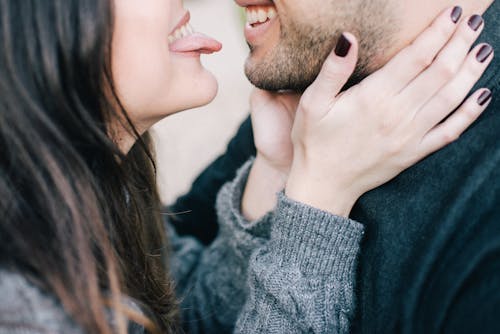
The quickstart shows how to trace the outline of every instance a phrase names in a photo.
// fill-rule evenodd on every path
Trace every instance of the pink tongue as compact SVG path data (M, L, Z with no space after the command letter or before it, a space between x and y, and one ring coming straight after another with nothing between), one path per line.
M170 51L175 52L198 52L208 54L220 51L222 47L221 43L212 38L200 33L195 33L193 34L178 40L169 45Z

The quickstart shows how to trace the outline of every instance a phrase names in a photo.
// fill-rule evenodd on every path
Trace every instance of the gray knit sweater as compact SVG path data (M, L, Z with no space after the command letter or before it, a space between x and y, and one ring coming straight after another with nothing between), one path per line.
M179 297L182 301L183 320L190 333L348 333L355 306L354 288L357 257L364 228L359 223L324 212L291 200L280 193L277 208L257 222L245 221L240 211L241 196L252 162L248 162L242 167L234 181L225 185L218 196L217 207L220 229L217 239L210 247L205 247L192 238L180 237L166 224L173 247L171 262L172 275L177 284ZM41 291L21 276L5 270L0 270L0 334L83 333L51 294ZM136 334L144 332L141 328L131 326L129 332Z

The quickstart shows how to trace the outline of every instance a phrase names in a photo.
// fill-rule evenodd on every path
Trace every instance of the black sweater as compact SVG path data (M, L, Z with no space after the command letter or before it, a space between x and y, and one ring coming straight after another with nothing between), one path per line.
M492 89L494 99L488 109L472 127L456 142L411 168L389 183L368 193L360 199L351 214L352 218L365 224L366 232L359 265L357 291L358 303L357 316L352 332L369 333L500 333L500 79L500 62L497 56L476 88L485 87ZM234 177L236 169L255 153L250 120L246 120L230 143L227 152L200 175L187 195L179 199L172 210L178 212L193 210L191 214L177 216L176 226L181 233L194 235L208 243L217 231L214 209L215 197L222 184ZM500 2L496 0L485 15L486 27L480 40L491 44L496 50L500 50ZM205 225L209 219L211 224L200 226L195 223L202 221Z

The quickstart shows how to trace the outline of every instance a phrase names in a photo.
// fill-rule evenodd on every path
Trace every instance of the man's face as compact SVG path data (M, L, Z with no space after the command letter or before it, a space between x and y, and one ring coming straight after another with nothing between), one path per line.
M251 51L245 67L246 75L255 86L269 90L282 90L286 89L302 91L312 83L321 69L322 64L335 45L341 33L346 30L357 36L360 42L360 59L355 73L351 81L355 83L382 65L385 58L383 54L388 50L397 29L397 20L394 15L398 1L393 0L235 0L239 5L246 8L248 20L245 30L245 35Z

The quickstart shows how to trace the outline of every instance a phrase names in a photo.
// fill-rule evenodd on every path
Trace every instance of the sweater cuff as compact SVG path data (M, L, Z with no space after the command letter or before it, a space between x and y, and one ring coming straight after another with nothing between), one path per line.
M254 221L248 221L243 215L241 209L241 202L251 168L255 159L252 158L239 169L235 178L232 182L226 183L218 194L217 203L216 205L220 228L220 232L219 236L224 238L230 243L235 244L240 250L249 255L253 249L269 239L271 227L271 223L274 213L270 212L258 220Z
M343 279L351 281L354 272L361 241L364 234L364 225L347 218L334 215L288 198L282 191L278 198L278 204L274 219L271 235L273 246L282 260L284 265L298 265L302 273L306 274L334 276Z

